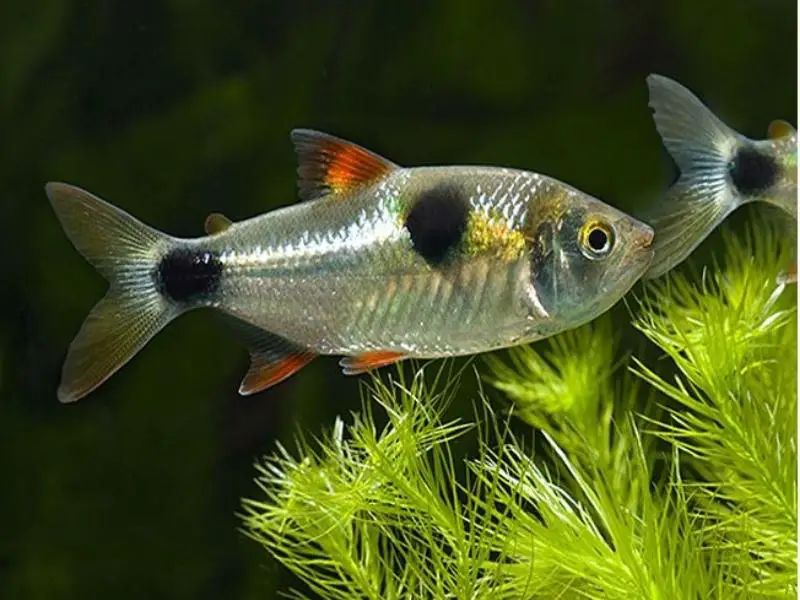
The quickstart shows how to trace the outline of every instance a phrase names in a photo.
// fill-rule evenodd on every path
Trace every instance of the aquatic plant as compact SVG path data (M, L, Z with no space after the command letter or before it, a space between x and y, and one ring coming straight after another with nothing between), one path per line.
M244 530L305 583L309 591L290 590L291 597L390 599L399 598L771 598L796 596L796 290L776 285L775 278L785 261L788 244L761 222L739 237L727 235L724 262L695 275L675 275L648 285L632 307L634 326L670 360L646 360L647 352L622 358L608 316L540 344L489 357L487 382L507 397L509 411L500 411L498 401L478 385L473 422L448 418L448 405L466 372L440 366L432 379L419 370L410 381L401 374L374 378L365 389L362 412L337 420L331 432L319 441L299 440L295 454L282 447L258 463L261 498L244 500ZM458 458L471 439L478 450L465 458ZM533 428L520 433L521 421Z

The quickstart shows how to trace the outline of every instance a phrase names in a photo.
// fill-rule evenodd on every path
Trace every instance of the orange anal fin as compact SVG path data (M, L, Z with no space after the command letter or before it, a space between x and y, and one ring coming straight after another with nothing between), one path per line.
M225 321L245 344L250 352L250 366L240 385L239 391L240 395L248 395L262 391L277 384L300 370L318 355L314 352L285 338L270 332L232 315L223 315Z
M345 194L364 184L373 183L398 167L386 159L358 145L325 133L307 129L296 129L290 134L298 160L298 180L299 194L302 200L313 200L329 194Z
M292 375L304 367L317 356L313 353L304 351L302 352L295 352L278 357L271 354L251 354L251 363L250 368L241 383L239 390L240 395L248 395L262 391L279 383Z
M370 351L354 356L345 357L340 362L345 375L356 375L377 368L389 365L404 360L407 356L403 353L391 351Z

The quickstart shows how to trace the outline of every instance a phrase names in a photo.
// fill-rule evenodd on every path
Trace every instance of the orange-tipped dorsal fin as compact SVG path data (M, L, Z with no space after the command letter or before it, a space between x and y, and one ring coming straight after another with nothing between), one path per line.
M325 133L307 129L296 129L291 132L291 137L298 160L298 184L300 199L305 200L313 200L329 194L345 194L363 185L373 183L399 167L386 159L358 145Z
M340 364L345 375L356 375L377 368L389 365L403 360L408 357L404 353L393 351L369 351L353 356L349 356L341 359Z
M768 127L768 139L779 139L790 136L795 133L795 129L788 121L777 119L771 122Z
M240 395L250 395L264 390L277 384L286 379L304 367L317 356L314 352L278 335L269 332L237 318L229 316L225 319L247 346L250 354L250 366L240 385L239 391Z
M211 213L206 219L204 225L204 229L207 235L213 235L227 230L233 223L228 217L220 213Z

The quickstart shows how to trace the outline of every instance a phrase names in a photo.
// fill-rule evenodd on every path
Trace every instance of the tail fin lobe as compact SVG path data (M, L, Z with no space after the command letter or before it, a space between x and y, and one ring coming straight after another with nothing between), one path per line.
M677 82L666 77L651 73L647 78L650 96L649 105L653 110L655 124L666 148L675 161L683 176L727 166L728 162L732 159L741 136L726 125L717 117L689 90Z
M161 257L173 243L171 238L140 222L123 211L79 188L61 183L47 183L45 190L65 232L79 252L106 277L110 284L107 294L91 311L70 346L63 369L58 395L60 402L75 402L95 389L132 358L147 342L182 310L159 293L153 274Z
M659 276L685 259L719 223L739 205L740 200L731 186L729 168L743 138L717 118L698 98L682 85L666 77L652 74L647 77L655 124L665 146L680 170L680 178L670 191L641 218L655 229L654 248L655 257L645 277L652 278Z

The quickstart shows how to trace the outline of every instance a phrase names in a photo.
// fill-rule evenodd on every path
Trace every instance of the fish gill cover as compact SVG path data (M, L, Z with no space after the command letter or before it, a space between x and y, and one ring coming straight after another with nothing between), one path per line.
M506 360L490 355L488 383L507 398L509 410L502 414L481 387L475 401L475 422L448 419L446 410L460 379L474 376L468 369L456 373L450 365L426 367L436 373L375 377L365 389L362 411L336 421L332 431L320 441L299 440L294 452L282 447L258 463L260 496L243 500L244 530L308 585L306 590L286 590L290 597L390 599L401 598L796 598L797 462L796 433L796 287L774 284L789 249L787 239L762 222L755 222L742 238L726 234L724 263L691 276L678 274L648 285L629 306L635 326L670 359L650 364L621 353L608 316L536 346L512 348ZM472 437L478 452L463 460L456 458Z

